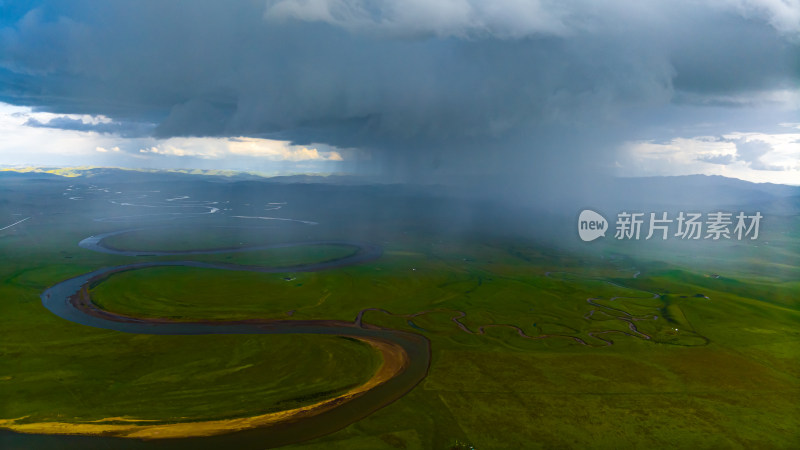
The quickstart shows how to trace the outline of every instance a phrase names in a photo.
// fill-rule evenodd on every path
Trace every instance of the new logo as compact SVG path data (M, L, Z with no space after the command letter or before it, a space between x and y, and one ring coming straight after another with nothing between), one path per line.
M586 242L592 241L600 237L605 237L605 234L608 228L608 223L604 217L598 213L591 210L588 209L581 211L578 220L578 232L581 239Z

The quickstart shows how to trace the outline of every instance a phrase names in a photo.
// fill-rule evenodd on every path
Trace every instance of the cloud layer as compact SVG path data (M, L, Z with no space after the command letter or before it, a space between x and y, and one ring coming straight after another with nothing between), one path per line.
M733 120L717 124L714 134L757 130L736 128L743 123L761 126L767 109L775 123L792 120L798 109L800 70L800 3L796 0L746 0L623 2L506 0L380 1L360 0L188 1L117 3L74 0L37 2L8 11L0 25L0 100L58 113L104 115L111 123L90 124L73 120L28 124L168 139L191 136L269 138L305 145L313 143L372 151L379 169L404 179L449 177L469 173L548 174L608 166L622 142L690 136L687 128L726 115Z
M177 137L160 139L145 135L125 136L119 133L120 123L103 116L83 116L33 112L28 108L0 103L0 145L1 165L85 166L90 165L159 168L191 168L248 170L277 174L304 172L339 172L348 170L350 164L357 162L363 155L355 149L339 149L323 144L304 146L293 145L287 141L242 137Z

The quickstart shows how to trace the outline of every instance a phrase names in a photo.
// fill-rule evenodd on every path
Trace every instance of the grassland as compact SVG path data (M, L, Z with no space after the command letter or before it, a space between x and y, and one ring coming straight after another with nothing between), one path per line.
M36 358L29 358L3 378L5 419L25 418L17 423L47 422L52 421L83 423L115 418L144 423L172 422L186 418L197 420L242 417L294 408L336 395L365 382L378 367L381 358L366 345L333 337L303 336L278 336L274 339L236 336L117 336L113 333L101 333L96 336L62 340L44 345L32 341L26 344L42 348ZM299 348L303 349L302 363L297 363Z
M320 440L344 448L388 447L398 441L412 448L431 448L459 438L482 448L584 446L657 446L785 447L798 438L794 426L800 418L797 362L800 355L797 329L800 313L792 307L797 287L792 281L718 277L659 262L648 263L605 251L580 258L552 255L540 248L505 244L499 240L479 247L446 242L387 249L385 257L372 264L323 273L296 274L296 279L287 282L280 275L243 273L232 276L203 269L162 268L120 273L93 290L94 299L110 310L156 317L207 318L284 317L292 309L292 317L352 320L361 309L382 308L394 314L368 310L362 319L368 323L422 333L431 339L434 352L432 370L423 385L405 398L344 431ZM653 338L649 340L629 335L628 323L615 318L616 312L589 304L586 299L639 316L661 316L660 320L637 320L637 328ZM461 321L472 333L486 325L514 325L530 336L557 335L578 337L590 345L584 346L563 338L524 339L509 327L488 327L484 335L466 333L452 320L464 311ZM413 426L402 433L383 433L400 417ZM592 334L614 341L612 347ZM589 321L585 316L592 310L599 310ZM424 419L413 417L425 410Z
M363 322L423 334L432 341L432 363L428 377L408 395L337 433L289 447L301 449L439 449L466 442L478 449L542 448L790 448L800 441L800 285L796 276L800 250L792 221L764 238L774 246L754 249L717 246L698 251L688 247L597 245L570 252L522 240L480 235L466 237L391 230L368 237L385 245L385 255L375 262L317 273L265 274L171 267L145 269L117 274L92 289L93 299L106 309L133 315L185 319L291 318L352 320L364 309ZM99 223L86 230L87 213L66 224L57 216L32 219L22 228L0 237L4 257L0 267L0 324L2 328L0 388L2 419L16 418L93 420L119 416L185 420L247 414L282 405L281 401L342 389L367 378L377 363L367 347L343 339L316 337L173 337L135 336L81 327L47 314L37 297L46 286L97 267L131 262L133 258L92 253L74 247L80 238L121 227ZM268 265L281 261L337 257L325 249L290 249L276 261L274 254L237 254ZM211 221L195 221L196 231L183 243L171 238L177 250L200 240L212 248L234 242L224 235L204 236ZM147 242L157 246L162 236L121 235L115 246ZM633 322L649 339L632 332L622 311L640 319ZM337 230L302 230L312 240ZM219 260L235 254L211 255Z
M145 251L184 251L201 249L230 248L237 248L272 244L281 242L279 236L277 241L275 236L262 228L208 227L197 228L193 227L151 227L137 230L108 237L103 243L109 247L121 249L135 249Z

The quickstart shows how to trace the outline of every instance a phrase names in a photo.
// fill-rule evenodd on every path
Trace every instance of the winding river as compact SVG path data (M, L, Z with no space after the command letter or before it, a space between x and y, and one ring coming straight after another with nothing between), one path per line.
M169 335L245 334L319 334L353 338L369 344L383 356L383 363L376 373L364 384L336 397L292 410L239 419L154 425L124 424L33 424L29 427L20 426L12 428L23 433L1 431L1 442L11 448L104 448L123 449L154 448L270 448L309 439L331 433L359 420L403 396L417 385L427 374L430 362L430 342L421 335L354 322L330 320L267 320L178 322L165 319L148 319L125 316L101 309L92 303L88 288L116 273L153 267L175 266L272 273L321 271L375 260L383 254L380 246L350 241L314 241L235 248L170 252L153 252L117 249L104 245L104 240L111 236L144 229L138 228L91 236L78 243L82 247L94 251L130 256L193 255L252 251L308 245L330 245L354 247L355 253L342 258L312 264L283 267L264 267L190 261L149 261L102 268L58 283L41 294L42 303L51 312L64 319L83 325L129 333Z

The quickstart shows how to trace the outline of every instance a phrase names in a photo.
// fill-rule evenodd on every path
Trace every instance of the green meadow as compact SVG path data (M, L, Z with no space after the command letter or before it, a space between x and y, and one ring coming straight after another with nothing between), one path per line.
M68 322L53 315L42 306L38 295L49 285L87 270L90 266L50 264L54 255L27 253L20 246L30 237L18 236L2 239L4 259L0 270L1 325L3 336L0 347L3 356L0 365L1 419L23 418L23 422L53 421L86 422L115 417L162 422L240 417L293 408L340 394L370 378L380 363L380 356L365 343L328 336L302 335L263 336L259 335L174 336L134 335L87 327Z

